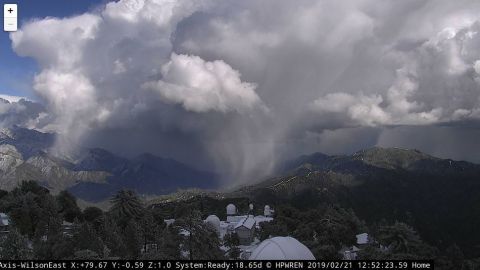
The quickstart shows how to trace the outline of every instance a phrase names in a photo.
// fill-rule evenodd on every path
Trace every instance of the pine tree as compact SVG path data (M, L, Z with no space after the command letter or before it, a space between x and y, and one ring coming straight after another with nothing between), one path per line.
M36 229L42 218L42 210L38 203L39 199L37 194L29 192L25 194L19 194L15 196L11 205L11 209L10 214L12 221L21 234L28 235L29 237L33 237Z
M73 242L75 245L75 250L90 250L98 254L103 254L104 248L104 244L102 240L92 226L88 223L84 223L75 226L76 228L73 237Z
M76 202L76 198L67 191L62 191L56 196L56 200L58 207L58 211L63 217L65 221L70 222L72 222L76 219L74 218L81 219L81 211Z
M94 207L88 207L83 210L82 216L85 221L92 223L94 223L101 220L103 217L103 212L100 208Z
M27 237L22 236L15 228L11 229L6 238L2 239L0 247L0 259L7 260L23 260L32 259L33 255L32 251L28 248L28 242Z
M225 246L229 248L226 254L230 259L238 259L238 256L239 258L241 252L238 246L240 243L237 233L233 232L233 233L226 234L223 239L224 245Z
M215 230L205 224L201 218L201 215L199 211L194 210L192 211L175 222L174 225L181 231L184 236L182 243L183 248L186 253L188 253L188 259L192 260L213 259L224 259L223 253L220 248L220 242Z
M111 216L112 215L105 215L104 221L102 225L103 225L100 234L106 246L110 251L110 255L118 257L123 258L127 256L127 252L125 244L123 240L121 230Z
M177 230L174 226L170 226L163 229L161 234L157 236L158 241L159 245L157 252L158 259L165 259L172 260L181 258L180 246L181 240L178 229Z
M128 260L129 259L136 259L140 256L140 252L142 247L142 241L141 237L140 228L137 223L133 220L130 220L127 224L123 232L123 242L125 245Z
M111 198L112 205L110 209L110 213L117 218L118 223L123 227L127 225L128 221L133 218L134 219L139 219L143 214L144 209L142 204L140 200L136 194L132 191L128 190L121 190Z
M388 248L389 259L401 259L432 258L434 255L434 249L422 241L415 230L411 227L404 223L396 222L393 225L381 226L378 230L376 237L380 244Z

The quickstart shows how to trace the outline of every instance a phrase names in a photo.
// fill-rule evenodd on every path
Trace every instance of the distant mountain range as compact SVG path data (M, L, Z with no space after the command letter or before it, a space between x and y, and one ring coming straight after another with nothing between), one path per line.
M151 154L143 154L132 159L123 158L103 149L85 149L81 155L73 161L65 158L53 155L49 150L55 142L55 134L46 133L14 126L10 128L0 129L0 189L11 190L24 180L33 180L39 182L54 193L66 189L81 199L89 201L98 201L108 199L117 189L126 188L134 190L141 194L151 195L168 194L182 188L217 188L219 179L214 173L198 170L175 160L162 158Z
M175 160L162 158L151 154L142 154L132 159L128 159L117 156L103 149L96 148L87 150L85 155L81 157L74 167L75 171L100 171L109 173L106 183L88 182L82 182L68 189L75 195L83 199L93 201L98 201L107 198L113 193L120 189L124 188L134 190L140 194L149 195L169 194L180 189L195 188L210 189L217 188L219 184L219 177L213 173L196 169Z

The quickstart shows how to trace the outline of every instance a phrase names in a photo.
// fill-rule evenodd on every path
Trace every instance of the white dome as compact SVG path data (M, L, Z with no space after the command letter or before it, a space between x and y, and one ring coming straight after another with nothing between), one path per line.
M205 220L205 222L211 225L217 232L218 234L220 231L220 219L215 215L209 215Z
M237 211L236 212L236 208L234 204L229 204L229 206L228 204L226 208L227 214L228 215L235 215Z
M249 204L249 209L252 210L253 210L253 206L254 208L253 204Z
M271 209L269 205L265 205L264 210L264 216L270 216L271 214Z
M315 258L311 251L304 245L294 238L290 237L273 237L275 238L268 239L260 243L260 245L254 250L249 258L251 260L315 260Z

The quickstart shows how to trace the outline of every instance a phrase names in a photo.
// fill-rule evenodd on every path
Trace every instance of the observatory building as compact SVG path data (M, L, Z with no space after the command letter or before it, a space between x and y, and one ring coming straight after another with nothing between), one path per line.
M218 236L220 236L220 219L215 215L209 215L205 220L205 222L211 226L213 228L214 228Z
M264 210L264 215L265 217L269 217L273 216L274 212L274 211L269 205L265 205Z
M253 241L254 237L256 220L251 216L247 216L249 217L246 217L241 220L235 225L234 230L237 234L241 245L247 245L251 243Z
M238 215L238 212L236 206L233 204L228 204L226 208L227 218L227 220L226 221L230 223L237 223L241 220L247 216L245 215Z
M237 214L237 210L235 205L233 204L228 204L226 208L227 216L237 215L235 214Z

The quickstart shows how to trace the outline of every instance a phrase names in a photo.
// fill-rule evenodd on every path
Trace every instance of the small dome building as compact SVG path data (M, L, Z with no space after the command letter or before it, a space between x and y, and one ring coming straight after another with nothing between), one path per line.
M271 216L272 212L271 214L271 209L269 205L265 205L264 210L264 216L268 217Z
M294 238L290 237L273 237L273 238L265 240L253 251L248 260L315 260L315 258L311 251L304 245Z
M236 215L237 212L236 207L234 204L228 204L226 208L227 216Z
M216 231L219 236L220 232L220 219L215 215L209 215L205 220L206 223L213 227Z

